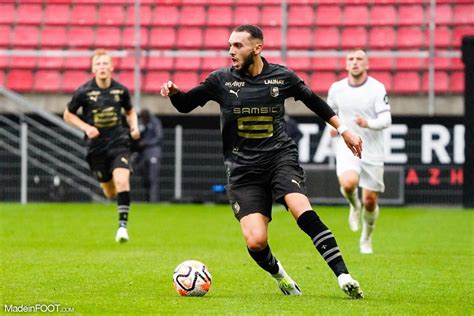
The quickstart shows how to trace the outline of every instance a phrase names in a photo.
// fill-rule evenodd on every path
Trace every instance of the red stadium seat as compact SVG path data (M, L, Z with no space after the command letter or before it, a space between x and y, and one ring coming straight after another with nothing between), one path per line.
M123 25L124 21L125 15L124 7L120 5L117 5L113 4L115 5L102 5L99 10L98 13L98 22L100 25L104 25L117 26Z
M281 31L279 27L266 27L263 29L264 33L264 44L266 48L273 49L280 49L281 47Z
M177 37L177 41L176 43L178 48L183 49L198 49L202 47L203 43L203 33L201 27L182 27L178 30Z
M134 27L125 27L123 31L122 36L123 40L122 41L122 47L129 48L134 48L135 46L135 31ZM140 47L147 47L149 43L148 28L141 27L140 30Z
M313 31L308 27L289 27L287 35L287 41L288 49L308 49L312 48L312 44L313 42L312 37Z
M445 93L449 92L449 78L447 72L436 71L434 77L434 89L435 93ZM423 74L422 81L422 91L426 93L427 91L428 93L429 83L429 74L430 73L426 72Z
M128 70L123 70L125 71L120 71L116 76L117 80L122 84L126 86L130 91L130 92L134 92L135 88L134 73L134 71Z
M348 48L348 49L356 47L361 47L363 48L367 46L368 40L366 29L362 27L348 27L343 29L342 36L342 47L344 48Z
M465 36L474 34L474 25L472 26L463 26L454 28L452 36L453 39L452 44L454 48L460 48L462 44L462 38Z
M37 25L41 23L43 19L43 12L42 8L40 4L36 4L24 3L17 7L16 23L19 24L30 24Z
M95 36L95 46L110 49L117 49L121 47L122 36L121 31L119 27L101 27L97 28Z
M390 72L388 71L370 71L369 74L372 77L384 84L387 93L390 93L392 89L392 76Z
M316 13L315 24L318 26L337 26L341 24L341 11L340 7L336 5L332 6L331 6L322 5L317 7Z
M372 70L377 71L384 70L384 71L388 70L392 70L394 67L394 59L390 57L370 57L369 62L369 68L372 72Z
M17 24L13 32L12 37L12 43L15 48L37 48L39 41L39 29L37 26L23 25L19 25Z
M327 94L330 87L332 83L334 83L337 79L335 72L314 72L311 74L310 81L310 86L312 90L318 93L323 94Z
M0 14L0 24L5 24L10 25L14 23L15 19L16 11L14 5L15 4L0 4L0 12L2 12L2 14Z
M88 26L74 26L70 28L68 35L68 41L67 43L69 47L74 48L93 47L94 43L95 36L93 28Z
M8 67L9 67L10 60L10 56L0 55L0 69L2 69L2 70Z
M152 13L151 8L149 5L145 5L141 4L140 9L140 23L142 27L147 26L149 26L152 22ZM135 9L134 5L129 5L125 13L125 18L124 24L128 26L133 25L134 25L135 21Z
M368 46L372 49L393 49L395 46L395 30L391 27L374 27L369 32L369 42Z
M63 78L62 91L70 93L76 90L80 86L92 78L92 76L90 72L84 71L73 70L71 71L65 71L63 75Z
M57 92L61 90L62 81L62 77L60 71L48 70L40 70L35 73L33 89L38 92Z
M452 42L452 33L450 27L444 26L439 26L441 27L436 27L435 32L435 47L438 48L447 48L451 46ZM425 36L425 37L428 41L430 35L429 34L430 30L427 30Z
M91 60L92 56L90 57L69 57L65 59L65 63L64 68L67 70L86 70L90 72L91 72Z
M125 56L127 57L118 58L114 58L114 69L117 70L123 71L124 70L134 70L135 65L136 61L135 60L135 56ZM144 69L146 65L146 57L142 56L141 55L140 62L140 69Z
M460 24L471 25L471 27L474 23L474 4L470 3L472 4L457 4L454 9L454 14L453 14L455 18L453 20L454 24Z
M273 6L267 5L262 8L261 18L260 21L260 25L264 26L280 26L281 24L281 7L279 6Z
M177 7L176 6L172 6L158 5L160 6L156 6L154 10L153 10L151 22L153 25L168 26L173 26L178 25L179 20L180 22L179 15L179 11Z
M397 43L398 49L418 49L425 48L427 44L424 38L424 34L419 27L402 27L398 29L397 38Z
M66 35L66 28L63 26L43 26L41 33L41 46L43 49L52 48L57 48L64 47L68 43L68 39Z
M9 89L20 92L27 91L31 91L33 87L33 74L31 70L19 70L13 69L15 70L10 70L7 76L6 81L6 85Z
M465 82L464 77L464 72L460 71L458 72L453 72L450 77L450 91L453 93L464 93L464 86Z
M153 70L169 70L167 71L174 69L174 64L175 58L173 57L162 57L164 56L157 57L153 56L149 56L146 68L148 71Z
M97 9L95 5L83 4L80 4L76 5L72 8L71 17L70 21L72 25L92 25L96 24L97 20Z
M204 7L205 6L185 6L181 8L180 17L180 22L179 24L183 26L201 26L205 24L206 20L206 13Z
M149 39L149 44L151 48L161 48L159 49L168 48L173 48L176 44L176 31L174 27L153 27L151 31Z
M447 57L435 57L434 61L435 69L436 70L450 70L451 68L451 59L453 58ZM427 66L429 62L429 60L428 59L427 62Z
M228 49L228 41L230 33L230 29L223 27L209 27L205 30L204 37L204 45L205 49Z
M340 46L340 40L339 31L337 27L320 27L315 30L314 34L313 45L316 49L338 49Z
M288 14L288 23L290 27L293 26L310 26L314 24L314 11L312 6L310 5L292 5L289 7Z
M341 64L339 58L337 57L312 57L310 60L310 65L309 69L313 70L322 71L336 71L341 69L341 67L343 68L345 64Z
M69 4L48 4L45 8L44 19L44 23L47 25L67 25L70 21L70 8Z
M229 6L211 6L208 8L207 15L207 23L205 24L212 26L232 26L233 24L233 12L231 7Z
M174 69L177 70L198 71L200 67L201 63L201 58L196 56L183 56L181 57L176 57L175 61L175 65Z
M460 57L455 57L451 58L451 70L464 70L464 64Z
M217 69L230 66L230 58L228 57L220 56L217 56L213 57L203 57L201 66L201 70L207 74L211 71L213 71Z
M368 24L369 20L369 13L368 8L367 6L359 5L346 5L344 8L344 12L342 21L342 25L346 26L364 26Z
M248 6L240 5L235 8L234 16L234 20L238 20L240 23L245 24L259 24L260 18L260 10L258 6Z
M287 67L295 71L307 71L310 69L311 61L309 57L288 57L287 60Z
M370 24L373 26L391 26L395 25L397 18L397 13L394 6L386 5L376 5L378 6L373 6L370 12Z
M178 71L174 73L173 77L173 81L177 84L179 88L185 91L188 91L199 83L199 79L198 75L196 71Z
M20 56L12 55L10 61L10 68L17 69L24 69L33 70L36 66L37 62L37 58L33 56Z
M452 9L451 5L436 5L435 17L436 25L448 25L453 23ZM425 14L428 18L431 17L431 7L427 5Z
M40 56L38 59L36 67L39 69L43 69L60 70L63 68L64 64L64 59L65 58L61 57Z
M396 69L399 70L411 70L416 71L423 70L425 65L426 64L424 59L422 58L412 57L404 58L406 57L401 57L396 59Z
M420 5L401 5L399 8L398 16L399 16L398 20L398 24L401 25L411 25L416 26L418 27L424 23L425 23L423 7Z
M11 27L8 25L0 25L0 34L2 34L2 36L0 36L0 47L6 47L10 46L11 42L11 35L12 37Z
M145 75L145 79L143 83L144 92L149 93L159 93L161 88L161 85L172 78L169 72L165 71L158 71L156 72L149 72Z
M421 90L420 79L418 73L413 71L411 72L402 72L400 71L395 74L393 78L393 85L392 85L394 93L405 94L418 94Z

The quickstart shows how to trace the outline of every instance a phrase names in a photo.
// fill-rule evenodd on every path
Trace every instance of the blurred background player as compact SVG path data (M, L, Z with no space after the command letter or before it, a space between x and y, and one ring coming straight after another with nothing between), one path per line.
M92 59L92 70L94 78L86 82L76 90L63 115L65 121L77 127L85 133L88 149L86 158L92 172L97 178L103 190L105 196L110 199L117 197L117 205L119 216L119 226L115 238L117 242L126 242L129 238L127 228L128 216L130 204L130 148L131 144L130 137L136 140L140 137L137 122L137 115L131 104L130 94L127 88L118 82L112 79L113 66L111 57L105 50L97 49ZM129 127L124 126L122 108L126 111L125 117ZM82 119L75 113L82 107Z
M148 202L159 202L159 197L160 189L159 185L160 181L160 173L162 152L163 130L161 122L157 116L153 115L147 110L143 109L140 113L139 118L139 124L140 138L138 142L138 154L136 162L136 171L141 177L143 186L146 190L147 198Z
M306 106L339 131L355 155L360 156L362 151L362 140L342 125L332 109L296 76L294 72L280 65L268 63L261 55L264 40L262 30L254 25L243 25L234 29L229 38L229 51L232 67L222 68L211 73L203 82L186 93L179 90L178 86L170 80L161 86L161 94L165 97L169 96L174 107L180 112L187 113L199 106L203 106L212 99L220 104L223 147L227 179L227 194L235 216L239 221L249 254L256 263L274 278L284 295L302 295L299 287L285 271L282 265L273 255L268 243L268 225L272 217L272 205L274 201L283 204L293 216L299 226L311 239L314 246L337 277L340 288L349 296L362 299L363 295L358 282L351 277L332 233L314 211L306 195L305 174L298 162L298 152L296 143L287 135L284 116L284 101L291 97L304 102Z
M387 94L383 84L368 75L368 58L366 52L361 49L353 49L346 56L346 69L348 73L348 77L332 84L328 94L328 103L338 115L343 123L360 135L364 142L364 152L361 159L355 158L345 145L344 141L333 131L333 136L337 136L335 146L337 166L337 174L342 195L346 198L350 205L349 218L349 224L352 231L359 231L362 212L363 222L362 231L360 239L360 250L364 255L373 253L372 244L372 234L379 211L378 201L380 192L384 192L385 187L383 179L384 169L384 145L383 130L391 125L391 114ZM362 187L362 204L358 195L358 186Z

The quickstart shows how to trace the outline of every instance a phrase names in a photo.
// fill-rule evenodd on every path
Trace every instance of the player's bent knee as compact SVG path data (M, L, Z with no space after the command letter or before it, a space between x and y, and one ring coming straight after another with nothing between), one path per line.
M247 247L249 249L252 251L260 251L264 249L267 245L267 239L265 238L254 236L245 236Z

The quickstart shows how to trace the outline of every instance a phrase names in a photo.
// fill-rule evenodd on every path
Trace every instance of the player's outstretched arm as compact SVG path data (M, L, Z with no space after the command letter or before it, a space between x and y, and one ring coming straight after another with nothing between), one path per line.
M88 124L82 120L75 114L66 109L63 115L64 121L72 125L73 125L81 130L86 134L89 139L92 139L98 137L100 133L98 129L94 126Z
M328 123L336 129L338 133L342 136L347 146L352 152L357 157L361 158L362 154L362 140L360 136L352 132L344 125L340 121L337 115L335 115L329 119Z

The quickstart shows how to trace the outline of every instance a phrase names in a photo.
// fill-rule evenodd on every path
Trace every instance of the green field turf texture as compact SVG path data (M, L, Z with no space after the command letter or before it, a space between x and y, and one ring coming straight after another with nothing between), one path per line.
M269 230L270 244L274 253L303 291L303 297L283 297L274 281L249 258L238 223L227 205L199 205L133 204L129 222L130 243L116 244L114 238L117 222L117 216L114 204L33 204L25 205L2 203L0 207L1 315L5 305L32 305L38 303L56 303L73 308L76 314L150 314L197 315L216 314L289 315L366 314L467 315L474 310L474 272L473 210L384 207L377 225L374 241L375 255L361 255L358 251L358 234L350 231L347 224L347 209L340 207L317 207L318 213L335 235L353 277L359 281L367 297L363 300L351 300L338 288L336 279L314 248L310 240L298 227L290 215L281 206L274 207L274 218ZM213 277L211 291L202 298L180 297L172 286L172 273L176 265L187 259L200 260L207 265Z

